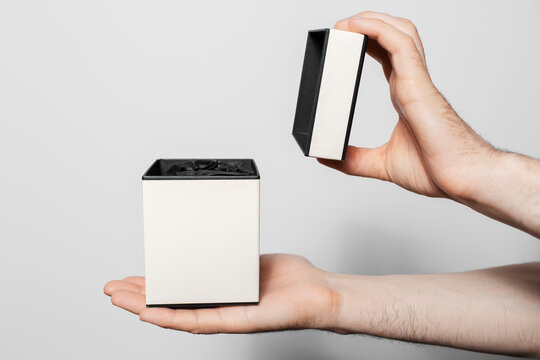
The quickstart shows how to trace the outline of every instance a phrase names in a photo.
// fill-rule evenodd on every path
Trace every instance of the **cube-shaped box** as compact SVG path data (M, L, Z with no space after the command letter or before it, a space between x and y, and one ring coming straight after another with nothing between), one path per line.
M293 130L293 135L303 152L305 156L339 160L344 160L347 148L367 43L367 37L361 34L333 29L309 30L305 54Z
M254 160L248 159L159 159L142 176L143 198L146 291L146 303L148 307L161 306L176 308L202 307L235 304L256 304L259 300L259 196L260 176Z

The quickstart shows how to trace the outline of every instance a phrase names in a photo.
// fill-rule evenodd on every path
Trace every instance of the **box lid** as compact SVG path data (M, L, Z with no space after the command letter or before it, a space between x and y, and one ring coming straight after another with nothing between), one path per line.
M292 133L305 156L344 160L353 118L359 84L367 43L367 37L361 34L332 29L309 30L306 46L297 105Z
M260 179L260 175L254 160L250 159L157 159L142 176L142 180L188 180L249 179Z

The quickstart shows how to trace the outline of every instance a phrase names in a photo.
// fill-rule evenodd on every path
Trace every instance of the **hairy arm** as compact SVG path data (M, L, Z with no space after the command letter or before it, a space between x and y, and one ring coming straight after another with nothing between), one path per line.
M529 263L454 274L420 275L360 276L328 274L329 284L340 296L336 319L331 328L338 333L361 333L408 341L449 346L479 351L527 356L540 356L540 263Z
M479 168L483 170L476 172L476 179L469 190L459 195L456 200L490 217L527 232L540 239L540 161L518 154L494 150L489 159Z
M260 304L250 306L230 306L189 310L145 307L145 280L141 277L133 277L109 282L105 287L105 293L110 296L113 304L139 315L142 320L162 327L194 333L247 333L299 329L320 329L344 334L355 333L429 344L435 344L479 351L527 356L540 356L540 262L508 266L454 274L365 276L328 273L315 267L302 257L282 254L261 255Z

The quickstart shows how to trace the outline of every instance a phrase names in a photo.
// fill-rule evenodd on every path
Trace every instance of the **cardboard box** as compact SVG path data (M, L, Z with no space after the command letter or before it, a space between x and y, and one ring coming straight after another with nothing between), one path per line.
M339 160L344 160L353 118L356 100L367 43L367 37L360 34L333 29L309 30L304 60L293 130L293 135L303 152L305 156Z
M255 161L247 159L159 159L142 176L144 224L146 292L147 307L161 306L175 308L203 307L236 304L256 304L259 300L259 191L260 177Z

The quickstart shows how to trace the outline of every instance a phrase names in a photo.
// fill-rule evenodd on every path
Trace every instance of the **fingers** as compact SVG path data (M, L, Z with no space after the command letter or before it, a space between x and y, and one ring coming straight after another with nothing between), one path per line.
M248 316L248 310L257 306L231 306L227 307L221 307L204 309L186 310L177 310L162 308L145 308L140 313L140 320L159 326L194 333L206 334L217 333L244 333L253 332L259 330L250 320Z
M195 333L228 333L251 332L258 330L255 325L251 322L248 315L249 311L256 307L252 306L233 306L191 310L176 310L165 308L146 308L145 289L145 281L143 277L129 277L123 280L114 280L107 283L104 288L104 293L111 296L111 301L114 305L136 314L139 314L141 320L166 328L170 328Z
M182 311L165 308L146 308L141 311L139 315L140 320L162 327L166 328L177 329L176 318L176 311Z
M322 164L347 174L380 179L383 180L388 181L389 177L386 171L385 156L385 145L373 149L348 146L346 157L344 161L340 161L324 159L316 159Z
M144 295L145 294L144 289L139 286L129 282L122 280L114 280L107 283L104 288L104 293L110 296L115 292L121 290L125 290L137 293Z
M138 314L146 305L145 297L144 278L142 277L129 277L123 280L114 280L107 283L104 287L104 293L111 296L111 302L115 305L133 313Z
M111 301L114 305L122 308L135 314L139 314L146 306L145 296L139 293L134 292L127 290L118 290L113 292L111 296Z
M391 64L390 59L386 50L381 47L376 41L368 41L366 51L370 56L380 63L383 68L383 71L387 80L389 80L392 68ZM336 29L346 31L353 31L349 28L348 19L344 19L337 22L334 27Z
M145 278L141 276L130 276L132 277L127 277L123 280L132 283L136 285L144 288L145 284Z
M377 19L380 19L397 28L397 29L411 37L414 41L418 51L422 55L422 59L423 59L425 63L425 56L423 46L418 33L416 26L409 20L404 18L396 17L383 13L376 12L370 11L365 11L354 16L351 18L362 17Z
M104 293L110 296L116 291L121 290L126 290L145 295L144 278L140 277L132 277L122 280L114 280L107 283L104 287Z
M369 13L369 17L360 15L340 21L336 24L336 28L349 31L361 33L377 41L381 48L388 53L392 67L398 77L414 77L420 74L427 74L423 54L423 47L421 52L417 46L417 42L421 44L418 36L416 41L411 35L402 31L397 27L383 19L383 17L374 13ZM384 54L379 49L371 47L370 55L372 56L384 66L385 62ZM395 24L399 23L401 28L410 27L402 20L391 20ZM412 27L406 31L412 32ZM385 74L388 72L385 67Z

